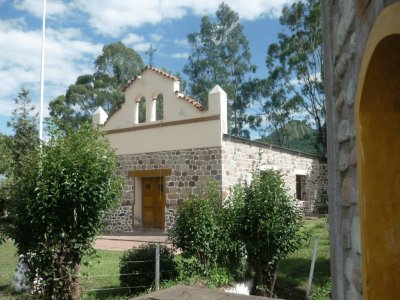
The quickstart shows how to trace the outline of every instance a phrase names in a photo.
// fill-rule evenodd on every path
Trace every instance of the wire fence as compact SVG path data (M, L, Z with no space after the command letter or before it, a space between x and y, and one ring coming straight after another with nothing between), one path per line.
M120 256L122 252L118 252L113 256L108 256L110 251L106 254L101 255L97 262L82 264L81 270L80 279L84 292L89 294L96 293L118 294L133 293L139 290L143 291L151 289L159 290L160 284L160 278L163 278L163 274L176 271L174 270L161 269L160 263L164 260L160 258L160 244L155 243L154 259L122 261ZM11 262L9 257L0 257L0 286L9 286L13 279L15 268L18 258ZM135 285L134 283L127 286L122 286L120 282L121 278L132 276L143 276L149 277L154 276L153 284L146 285L140 284ZM132 272L124 273L120 271L122 266L128 264L137 265L138 272L134 267ZM9 261L7 265L3 263Z
M158 290L160 286L160 278L167 273L176 272L176 270L162 270L160 262L163 261L160 257L160 244L156 243L155 248L154 259L145 260L125 261L121 260L100 262L99 265L104 268L104 272L99 273L98 266L95 274L90 274L89 272L81 274L81 281L86 293L101 293L126 292L131 293L140 290L142 291L151 289ZM124 277L134 276L136 278L141 275L144 277L149 277L154 276L154 284L150 285L135 285L133 284L128 286L120 285L120 281ZM138 265L137 270L126 273L117 272L119 273L107 273L107 270L121 271L121 267L128 264ZM146 266L141 266L141 264L146 264Z

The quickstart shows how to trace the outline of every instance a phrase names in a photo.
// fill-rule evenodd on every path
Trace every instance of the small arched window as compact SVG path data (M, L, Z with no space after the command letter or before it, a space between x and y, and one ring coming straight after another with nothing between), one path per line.
M156 100L156 120L163 120L163 102L163 96L160 92L160 94L158 94L155 100Z
M138 123L142 123L146 122L146 99L143 95L138 102Z

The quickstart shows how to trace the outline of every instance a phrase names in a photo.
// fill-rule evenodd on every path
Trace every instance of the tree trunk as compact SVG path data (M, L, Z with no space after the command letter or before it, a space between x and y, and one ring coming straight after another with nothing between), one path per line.
M75 274L72 280L71 287L71 297L73 300L77 300L79 299L81 294L80 277L80 273L81 261L79 257L75 262L74 269Z
M263 290L264 291L263 285L265 284L264 282L265 280L264 275L260 266L256 266L254 267L255 273L254 284L251 291L251 295L257 295L264 296Z

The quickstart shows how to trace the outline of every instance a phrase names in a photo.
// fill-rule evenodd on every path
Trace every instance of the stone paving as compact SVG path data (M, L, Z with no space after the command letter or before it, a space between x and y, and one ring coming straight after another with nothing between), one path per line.
M257 296L251 296L228 293L216 290L212 290L205 288L194 287L179 285L169 288L165 289L155 292L140 296L132 299L133 300L180 300L184 299L199 300L257 300L267 300L272 298L263 297ZM276 298L273 299L277 300Z
M95 243L94 247L95 249L112 250L116 250L121 251L126 250L146 244L151 242L165 244L171 246L168 240L168 237L165 232L153 231L135 231L135 232L111 235L105 235L99 236Z

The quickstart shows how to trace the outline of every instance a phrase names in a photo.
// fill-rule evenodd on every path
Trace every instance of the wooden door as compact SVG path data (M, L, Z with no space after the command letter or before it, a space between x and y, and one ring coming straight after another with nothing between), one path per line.
M143 177L142 180L142 212L143 228L164 229L164 211L165 207L163 182L161 177Z

